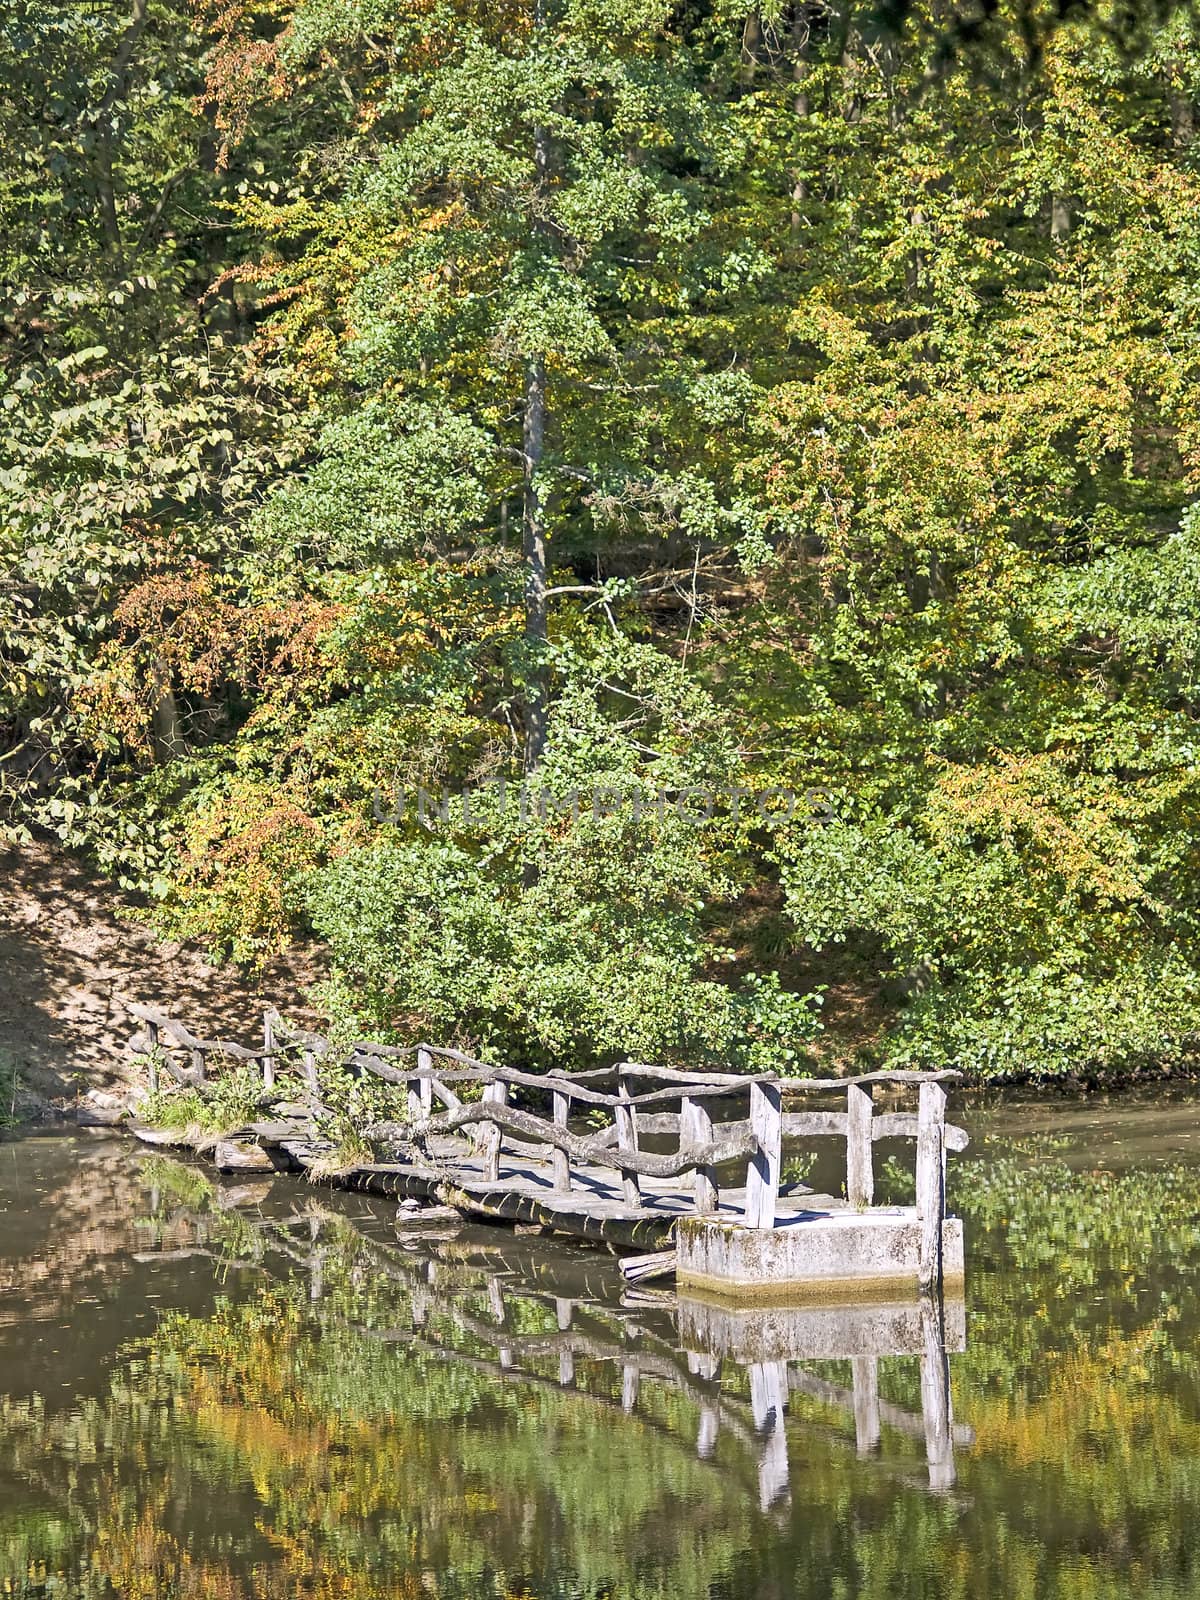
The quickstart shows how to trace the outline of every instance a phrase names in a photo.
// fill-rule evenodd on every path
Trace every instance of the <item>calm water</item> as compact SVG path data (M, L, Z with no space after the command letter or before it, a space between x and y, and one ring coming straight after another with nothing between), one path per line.
M790 1596L1072 1600L1200 1595L1200 1149L1200 1098L976 1107L974 1159L955 1164L951 1201L967 1216L967 1305L946 1309L944 1357L935 1324L903 1305L884 1317L796 1318L766 1347L761 1326L733 1324L659 1290L628 1293L605 1257L501 1230L396 1223L392 1209L294 1184L213 1185L198 1171L104 1136L27 1139L0 1145L0 1594L82 1597L420 1597L768 1600ZM940 1408L947 1369L954 1422Z

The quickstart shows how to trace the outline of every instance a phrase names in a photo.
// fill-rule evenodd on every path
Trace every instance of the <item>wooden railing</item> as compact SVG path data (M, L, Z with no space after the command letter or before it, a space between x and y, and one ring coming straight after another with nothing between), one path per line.
M458 1050L426 1044L395 1046L362 1041L337 1050L321 1035L290 1029L275 1012L265 1013L263 1046L254 1050L225 1040L204 1041L162 1012L131 1004L129 1010L144 1026L153 1086L160 1065L180 1084L204 1086L213 1063L259 1064L265 1093L273 1092L285 1072L297 1076L319 1111L320 1063L329 1058L353 1073L366 1073L405 1091L406 1117L360 1130L372 1144L397 1150L425 1147L430 1139L462 1132L472 1138L487 1182L499 1182L502 1153L550 1160L554 1192L569 1195L579 1169L598 1166L619 1172L627 1205L640 1205L642 1180L669 1180L690 1174L692 1202L698 1215L715 1214L720 1207L719 1168L746 1162L742 1222L757 1229L775 1226L784 1145L831 1137L845 1143L846 1203L860 1211L874 1204L874 1142L895 1137L916 1141L916 1213L922 1225L919 1281L930 1284L939 1278L947 1151L966 1148L967 1134L945 1122L946 1084L961 1076L956 1072L879 1071L841 1080L687 1071L629 1061L595 1070L538 1074L478 1060ZM784 1098L844 1096L845 1110L784 1110ZM917 1093L917 1111L876 1110L875 1096L881 1091ZM573 1130L571 1117L580 1110L607 1114L607 1124L590 1131ZM742 1098L748 1105L744 1118L714 1118L712 1112ZM645 1138L676 1143L666 1151L643 1148ZM549 1101L549 1116L529 1108ZM520 1091L523 1105L510 1104L513 1090ZM459 1090L478 1092L478 1098L464 1099Z

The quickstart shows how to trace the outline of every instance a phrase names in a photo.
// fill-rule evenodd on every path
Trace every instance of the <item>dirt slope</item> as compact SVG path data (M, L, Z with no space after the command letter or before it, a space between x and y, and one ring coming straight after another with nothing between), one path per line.
M261 1013L269 1003L297 1019L308 1017L302 992L317 974L302 961L278 962L261 974L247 975L232 967L213 967L195 947L163 942L132 916L132 902L58 851L38 845L0 850L0 1069L13 1062L31 1092L24 1110L36 1110L37 1098L67 1105L88 1089L120 1090L126 1078L126 1041L133 1029L121 1001L133 1000L167 1009L200 1035L232 1037L251 1044L261 1038Z

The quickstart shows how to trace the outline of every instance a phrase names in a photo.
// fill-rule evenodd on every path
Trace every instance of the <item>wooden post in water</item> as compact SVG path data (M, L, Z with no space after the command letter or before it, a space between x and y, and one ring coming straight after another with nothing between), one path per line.
M930 1488L936 1491L945 1491L954 1486L956 1475L953 1453L953 1435L948 1363L944 1340L943 1309L940 1295L936 1298L922 1297L920 1308L922 1347L920 1358L921 1400Z
M750 1117L751 1131L758 1143L758 1150L748 1163L744 1220L746 1227L773 1228L778 1191L782 1137L781 1092L777 1082L751 1083L750 1090Z
M881 1435L878 1376L878 1361L876 1355L864 1355L851 1358L853 1397L857 1452L861 1455L871 1454L879 1446Z
M630 1106L622 1105L615 1109L615 1119L618 1131L618 1146L621 1151L636 1151L638 1147L636 1113ZM623 1170L622 1177L625 1204L635 1208L640 1206L641 1200L638 1174ZM630 1100L630 1092L625 1077L620 1075L618 1093L621 1101Z
M699 1460L709 1460L715 1451L719 1433L720 1414L715 1404L707 1403L701 1405L700 1410L696 1446L696 1452Z
M916 1210L920 1226L918 1274L919 1286L925 1291L940 1290L942 1278L942 1238L945 1209L944 1177L945 1171L945 1115L946 1093L940 1082L927 1082L920 1085L916 1158Z
M681 1102L680 1125L680 1148L692 1145L705 1145L712 1140L712 1122L707 1109L701 1101L685 1095ZM715 1213L719 1208L719 1195L714 1167L706 1165L697 1167L694 1172L693 1187L695 1212L701 1215Z
M847 1202L853 1209L865 1209L873 1203L873 1168L872 1129L873 1107L871 1087L851 1083L847 1088L846 1180Z
M262 1059L262 1080L265 1091L273 1088L275 1081L275 1057L274 1026L275 1014L269 1009L263 1012L263 1026L264 1051Z
M631 1414L635 1411L638 1399L640 1376L639 1368L635 1362L623 1364L622 1371L622 1409L627 1414Z
M506 1322L506 1308L502 1283L498 1276L489 1276L488 1285L489 1304L493 1319L497 1325L503 1327Z
M763 1442L759 1473L760 1507L764 1512L787 1491L789 1475L787 1441L784 1426L784 1409L788 1392L787 1364L783 1362L752 1363L748 1369L753 1420L755 1428Z
M570 1161L566 1151L555 1148L552 1151L552 1164L554 1191L560 1194L569 1193L571 1186ZM567 1129L570 1109L570 1099L566 1093L556 1089L553 1094L553 1120L555 1127L564 1131Z

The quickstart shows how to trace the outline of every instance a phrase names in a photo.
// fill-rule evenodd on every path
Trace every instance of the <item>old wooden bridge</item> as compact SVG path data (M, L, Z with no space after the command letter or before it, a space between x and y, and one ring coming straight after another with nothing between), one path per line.
M198 1038L176 1020L147 1006L128 1006L141 1026L131 1045L146 1058L152 1087L163 1077L204 1092L222 1070L253 1065L262 1079L261 1117L207 1144L218 1166L233 1170L287 1166L369 1194L437 1201L469 1215L524 1223L656 1255L686 1285L736 1297L882 1292L905 1282L928 1289L963 1277L962 1224L945 1214L946 1151L965 1147L966 1134L945 1122L946 1086L958 1073L876 1072L849 1079L806 1079L689 1072L631 1061L591 1071L533 1074L432 1045L392 1046L364 1041L336 1049L325 1037L289 1028L275 1012L266 1013L261 1047ZM381 1159L337 1165L322 1077L333 1070L383 1081L398 1091L396 1117L357 1130ZM781 1178L784 1151L830 1139L845 1147L844 1195L823 1194ZM874 1144L886 1138L915 1142L915 1205L878 1207L874 1202ZM196 1143L181 1135L135 1126L148 1143ZM916 1109L893 1108L905 1096Z

